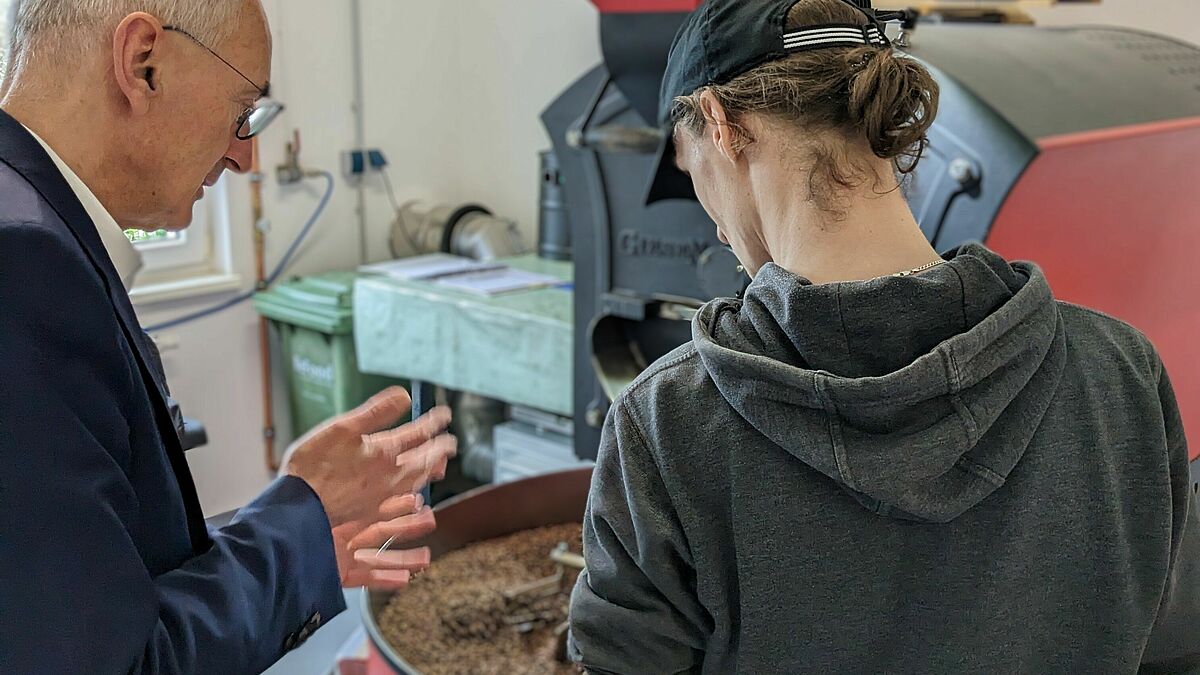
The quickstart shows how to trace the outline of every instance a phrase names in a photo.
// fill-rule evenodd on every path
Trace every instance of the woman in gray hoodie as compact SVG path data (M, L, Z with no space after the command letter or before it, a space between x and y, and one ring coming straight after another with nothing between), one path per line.
M1058 302L1036 264L1008 262L979 245L939 258L916 225L895 177L916 164L937 109L937 85L922 65L893 50L868 3L845 0L709 0L687 21L672 50L660 108L674 140L655 186L660 197L695 193L754 280L743 300L712 301L694 319L693 341L654 365L615 401L606 423L585 523L586 570L572 596L572 656L593 673L1102 673L1185 672L1200 656L1200 533L1189 485L1187 444L1168 377L1152 344L1132 327L1086 309Z

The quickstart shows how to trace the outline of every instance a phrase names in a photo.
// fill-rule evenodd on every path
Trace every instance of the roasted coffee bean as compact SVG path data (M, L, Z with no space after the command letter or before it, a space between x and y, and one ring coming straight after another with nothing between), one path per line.
M397 594L379 616L379 627L391 646L424 675L574 675L579 669L559 660L556 630L566 619L570 593L579 572L568 569L558 592L544 597L505 599L505 592L555 575L559 568L548 556L560 542L567 542L573 551L582 551L582 526L576 523L520 532L507 537L481 542L447 554L434 561L426 573L414 579L409 587ZM532 619L523 623L533 629L523 634L509 621L513 619Z

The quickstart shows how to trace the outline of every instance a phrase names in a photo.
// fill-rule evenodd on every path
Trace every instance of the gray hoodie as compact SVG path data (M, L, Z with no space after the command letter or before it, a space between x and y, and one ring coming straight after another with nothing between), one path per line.
M1040 269L1028 263L1010 264L981 246L968 246L946 264L920 276L815 286L772 264L762 269L743 301L719 300L705 306L693 323L693 341L654 365L615 402L606 424L585 522L586 575L581 576L572 601L571 653L595 673L1103 673L1182 672L1200 656L1200 532L1189 483L1187 443L1168 379L1153 345L1135 329L1098 313L1056 301Z

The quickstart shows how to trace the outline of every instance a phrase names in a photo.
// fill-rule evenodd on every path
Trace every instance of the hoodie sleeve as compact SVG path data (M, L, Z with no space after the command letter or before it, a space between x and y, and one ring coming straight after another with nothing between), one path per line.
M1197 510L1189 468L1189 454L1182 421L1169 378L1164 367L1159 378L1159 396L1162 405L1172 478L1173 515L1170 566L1158 615L1143 657L1142 673L1179 673L1200 665L1200 594L1200 514Z
M605 426L584 522L584 551L588 570L580 576L572 597L570 648L572 658L592 673L623 675L630 673L686 673L700 670L704 649L703 610L695 594L695 575L685 536L648 442L622 399L613 407Z

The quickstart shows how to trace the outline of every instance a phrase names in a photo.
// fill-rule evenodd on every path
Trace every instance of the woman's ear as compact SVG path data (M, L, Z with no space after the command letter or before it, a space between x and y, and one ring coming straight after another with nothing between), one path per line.
M722 104L710 90L702 91L699 97L699 104L701 112L706 122L705 140L712 143L725 159L731 162L736 162L741 156L743 130L736 124L731 123L728 113Z

